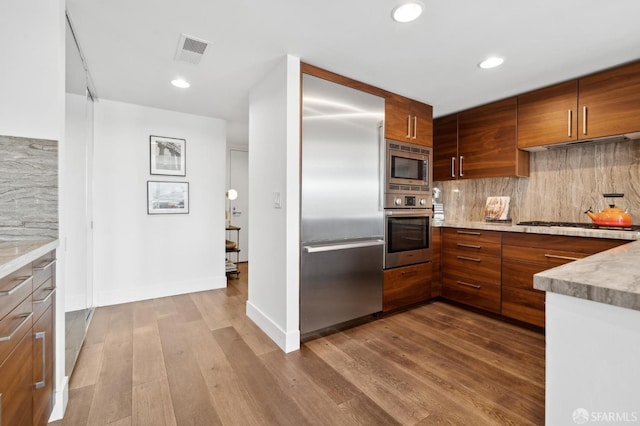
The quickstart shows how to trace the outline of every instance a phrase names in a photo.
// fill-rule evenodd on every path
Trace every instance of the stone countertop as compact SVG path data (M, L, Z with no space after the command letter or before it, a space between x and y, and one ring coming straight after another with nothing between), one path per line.
M511 224L479 222L445 222L441 225L433 225L441 227L463 228L507 232L516 232L555 235L584 237L597 238L631 240L640 240L640 232L634 231L615 230L593 229L554 226L550 227L544 226L527 226Z
M534 275L534 288L541 290L593 301L640 311L640 240L632 243L623 245Z
M58 247L58 240L45 239L43 240L34 240L6 241L0 242L0 278L4 277L19 269Z

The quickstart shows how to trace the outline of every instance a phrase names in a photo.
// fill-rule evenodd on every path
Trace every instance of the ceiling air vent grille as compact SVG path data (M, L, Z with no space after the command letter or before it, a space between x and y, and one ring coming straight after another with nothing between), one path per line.
M204 40L193 37L183 34L181 34L175 58L177 60L187 62L193 64L199 64L207 48L210 43Z

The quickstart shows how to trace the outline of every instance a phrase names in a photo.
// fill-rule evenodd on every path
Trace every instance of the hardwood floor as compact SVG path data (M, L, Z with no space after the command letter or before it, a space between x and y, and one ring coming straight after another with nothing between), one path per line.
M244 315L247 295L247 267L242 263L239 279L231 279L227 289L216 290L96 309L95 314L70 382L69 402L65 418L53 425L418 425L445 424L468 425L544 425L544 335L439 302L433 303L305 343L299 351L285 354Z

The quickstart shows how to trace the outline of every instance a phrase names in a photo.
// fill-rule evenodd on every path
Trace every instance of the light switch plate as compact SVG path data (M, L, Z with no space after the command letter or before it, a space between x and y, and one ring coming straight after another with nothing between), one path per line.
M273 192L273 198L274 208L278 209L282 208L281 197L281 193L279 192Z

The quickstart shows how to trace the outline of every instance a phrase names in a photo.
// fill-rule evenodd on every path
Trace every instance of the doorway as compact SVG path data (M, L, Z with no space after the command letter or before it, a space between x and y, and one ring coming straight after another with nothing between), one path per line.
M237 261L246 263L249 259L248 246L248 237L249 233L248 224L249 209L248 200L248 150L239 148L231 148L229 151L229 188L235 189L239 196L234 200L229 200L228 208L229 218L232 225L241 228L238 233L227 233L227 239L237 240L237 246L240 250Z

